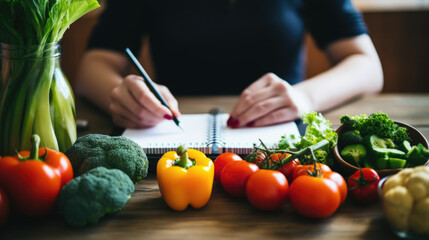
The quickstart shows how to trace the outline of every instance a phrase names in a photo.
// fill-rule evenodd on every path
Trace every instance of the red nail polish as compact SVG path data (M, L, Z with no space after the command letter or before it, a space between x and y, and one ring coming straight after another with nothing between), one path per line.
M227 126L231 126L231 124L234 120L234 118L230 116L227 121Z
M236 119L235 118L231 124L231 128L238 128L240 124L240 121Z
M255 121L252 121L248 123L245 125L248 127L253 127L255 125Z
M165 113L164 118L168 120L172 120L173 118L173 116L168 114L166 114Z

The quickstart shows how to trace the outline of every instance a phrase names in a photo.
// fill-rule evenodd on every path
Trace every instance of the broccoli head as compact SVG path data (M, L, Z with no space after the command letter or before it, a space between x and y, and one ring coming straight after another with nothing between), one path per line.
M76 141L65 153L71 162L75 175L80 175L87 172L92 169L101 166L111 169L112 168L121 170L130 177L133 182L137 183L143 178L147 176L149 163L146 155L141 147L136 143L126 137L118 136L114 137L100 134L88 134L77 139Z
M65 219L69 225L80 227L90 224L95 224L106 214L114 213L120 211L130 198L135 189L132 181L125 173L117 169L109 169L102 167L97 167L80 176L76 177L65 185L61 190L57 202L59 210L63 212Z
M381 138L388 138L392 140L395 144L399 145L405 140L411 141L407 129L403 127L398 126L394 121L389 118L388 114L382 112L378 112L370 115L371 116L366 117L366 115L360 115L352 117L348 115L344 115L340 117L340 121L345 126L347 130L356 130L360 132L362 137L363 137L375 134Z

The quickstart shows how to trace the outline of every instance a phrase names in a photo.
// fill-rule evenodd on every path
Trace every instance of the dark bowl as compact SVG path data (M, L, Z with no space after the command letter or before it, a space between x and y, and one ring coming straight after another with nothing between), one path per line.
M411 139L412 139L412 145L416 145L419 143L423 144L427 148L429 148L429 144L428 141L420 131L408 124L396 121L394 121L398 126L407 128ZM342 158L339 152L338 145L336 145L333 150L334 154L334 159L336 163L342 172L348 176L352 174L359 169L355 166L349 163ZM400 171L402 169L385 169L383 170L376 170L380 177L381 178L394 174ZM342 124L336 131L339 137L345 132L345 128ZM429 158L428 161L423 165L429 165Z

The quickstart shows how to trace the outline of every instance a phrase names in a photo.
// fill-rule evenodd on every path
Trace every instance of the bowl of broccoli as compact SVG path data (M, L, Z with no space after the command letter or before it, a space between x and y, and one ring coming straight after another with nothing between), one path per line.
M345 115L341 116L340 120L342 125L336 130L339 138L337 146L333 148L335 162L338 167L347 174L352 174L360 168L367 167L375 169L381 177L391 175L396 173L403 168L409 168L422 165L429 165L429 160L428 141L420 131L408 124L401 122L391 120L386 113L378 112L368 116L364 115L353 116Z

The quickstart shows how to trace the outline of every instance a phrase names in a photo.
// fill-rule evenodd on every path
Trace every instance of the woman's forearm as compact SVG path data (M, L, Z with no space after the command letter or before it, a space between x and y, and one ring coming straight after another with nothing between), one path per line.
M334 55L333 61L338 63L329 70L293 86L293 87L307 95L310 100L311 109L315 111L323 111L340 104L345 101L364 94L368 94L380 92L383 86L383 75L381 65L377 55L368 37L364 37L358 40L362 46L363 51L351 54L344 57L340 54L339 55L331 54L331 58ZM346 48L347 44L343 46L340 45L338 48Z
M77 79L76 80L76 86L77 94L84 96L106 111L108 112L111 93L112 89L123 81L122 73L128 68L125 57L121 56L120 54L101 51L91 51L85 55L80 66Z

